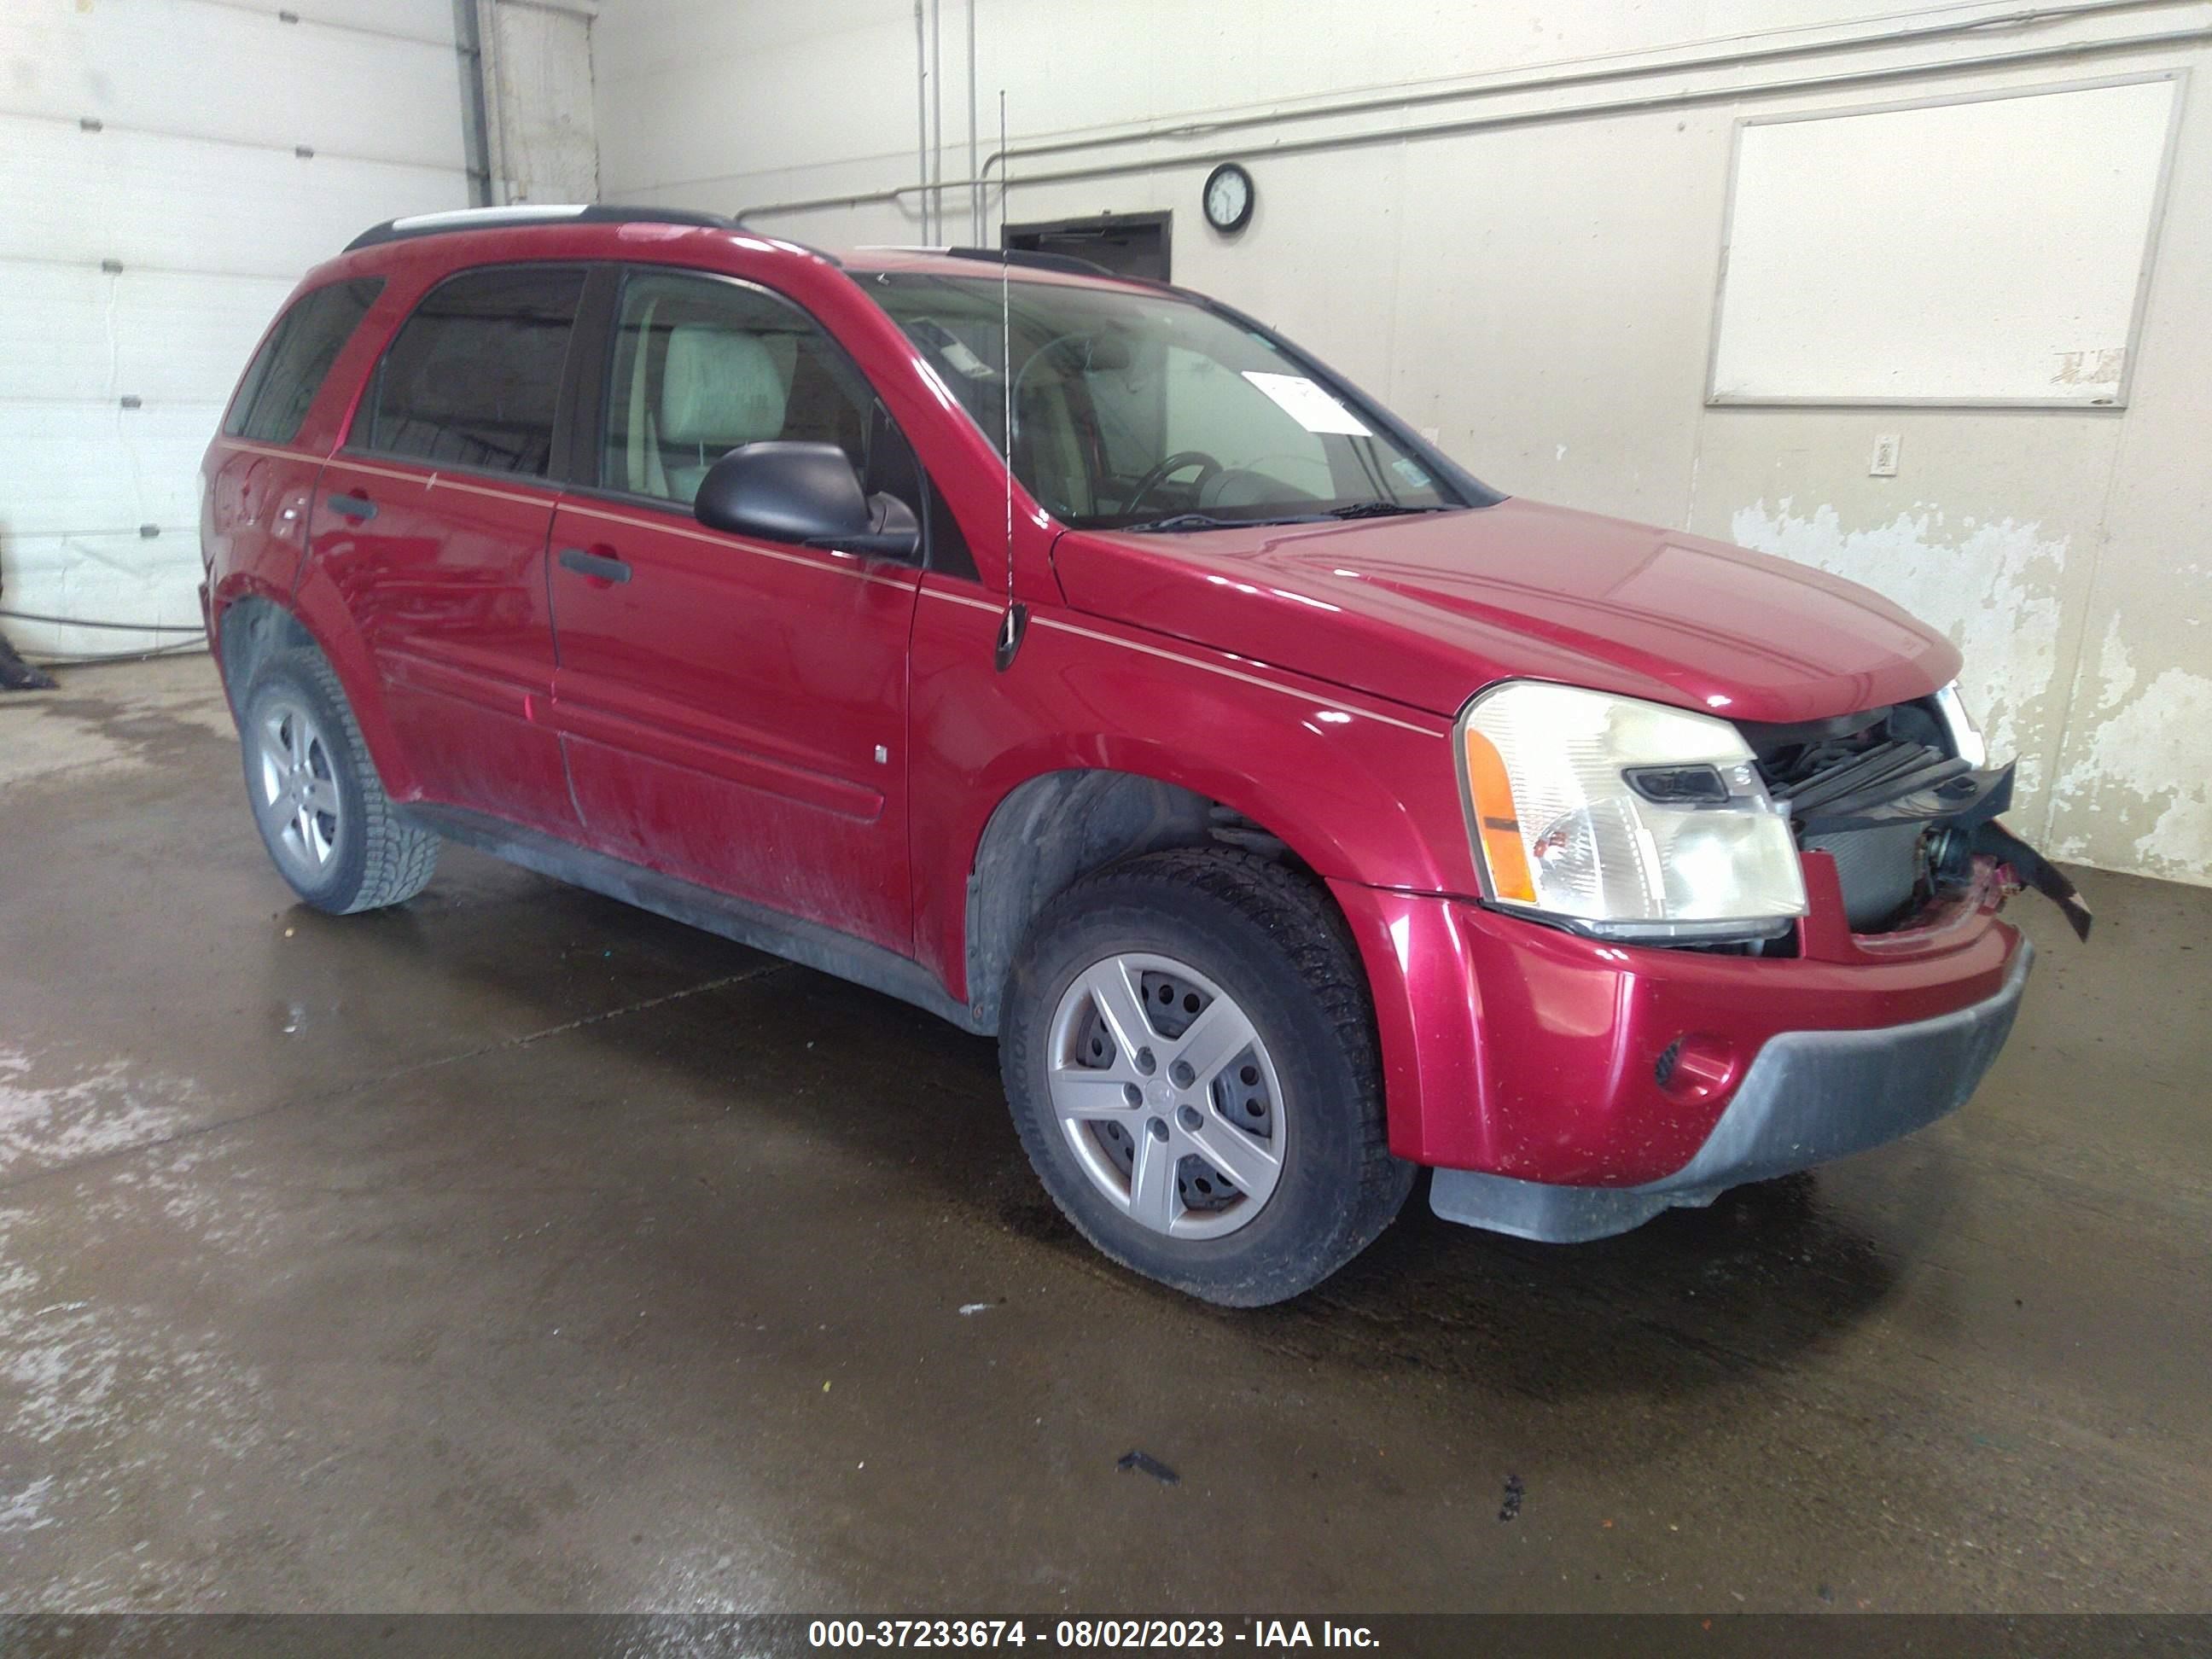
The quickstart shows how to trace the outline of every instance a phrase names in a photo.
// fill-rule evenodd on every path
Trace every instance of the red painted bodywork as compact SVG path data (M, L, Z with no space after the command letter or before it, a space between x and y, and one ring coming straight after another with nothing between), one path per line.
M592 847L906 952L912 942L905 768L890 763L891 744L904 759L906 658L921 574L911 567L744 541L701 527L687 513L565 499L556 514L554 543L629 561L638 577L619 586L558 570L554 586L561 663L547 725L562 733L586 840Z
M1763 722L1794 721L1916 697L1955 677L1960 659L1948 641L1866 588L1720 542L1511 498L1480 511L1388 521L1257 527L1172 538L1070 533L1054 549L1054 564L1075 606L1279 662L1328 662L1332 678L1402 704L1457 710L1472 684L1508 676L1556 680Z
M1357 939L1377 1009L1394 1151L1413 1160L1554 1182L1630 1185L1669 1174L1695 1153L1761 1042L1783 1030L1887 1026L1960 1008L1994 993L2019 942L1986 891L1905 933L1855 939L1828 860L1807 857L1812 906L1796 959L1752 958L1606 945L1482 907L1453 763L1451 722L1470 695L1503 677L1555 678L1754 721L1801 720L1928 695L1955 675L1958 656L1943 637L1853 584L1715 542L1522 501L1429 517L1152 537L1065 532L1017 485L1010 546L1003 465L854 276L892 266L975 276L975 264L892 252L846 264L741 231L636 222L477 230L392 242L338 258L301 285L373 273L387 285L333 368L295 443L279 449L218 438L208 451L204 532L212 629L248 597L283 604L331 657L392 796L488 811L911 957L964 1003L969 875L992 811L1025 781L1067 769L1115 769L1194 789L1271 830L1326 881ZM739 276L779 291L815 316L865 372L945 497L981 570L979 581L849 555L742 541L630 500L348 452L345 435L374 362L428 287L463 266L544 260L668 264ZM621 556L637 574L618 588L560 568L564 546ZM1008 590L1030 607L1028 634L1010 672L992 663ZM365 526L328 513L332 494L368 495L380 510ZM1652 1065L1680 1036L1693 1057L1662 1091Z

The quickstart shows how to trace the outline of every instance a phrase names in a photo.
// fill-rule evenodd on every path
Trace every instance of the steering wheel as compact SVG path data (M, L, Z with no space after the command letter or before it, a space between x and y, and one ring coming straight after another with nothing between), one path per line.
M1196 465L1201 469L1193 485L1199 488L1224 470L1220 463L1206 452L1187 450L1170 454L1149 470L1139 481L1121 509L1124 514L1134 515L1153 492L1173 473L1187 466Z

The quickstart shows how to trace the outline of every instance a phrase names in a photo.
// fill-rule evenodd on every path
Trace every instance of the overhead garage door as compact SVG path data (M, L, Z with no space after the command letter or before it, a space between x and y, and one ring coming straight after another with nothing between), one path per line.
M0 626L27 655L64 657L198 644L198 461L255 341L300 275L374 221L468 204L460 75L452 0L296 0L282 9L236 0L7 0L0 9Z

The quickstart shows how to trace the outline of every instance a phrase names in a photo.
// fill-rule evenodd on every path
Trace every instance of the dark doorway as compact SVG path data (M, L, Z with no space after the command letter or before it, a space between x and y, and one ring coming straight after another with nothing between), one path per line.
M1165 282L1170 277L1170 212L1102 216L1098 217L1004 227L1001 246L1010 250L1045 252L1085 259L1120 275Z

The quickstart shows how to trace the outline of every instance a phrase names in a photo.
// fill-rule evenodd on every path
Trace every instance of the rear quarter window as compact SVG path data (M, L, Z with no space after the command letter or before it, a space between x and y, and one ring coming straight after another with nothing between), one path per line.
M301 296L279 319L248 366L222 426L227 435L269 443L290 444L341 349L385 285L382 278L356 278L317 289Z

